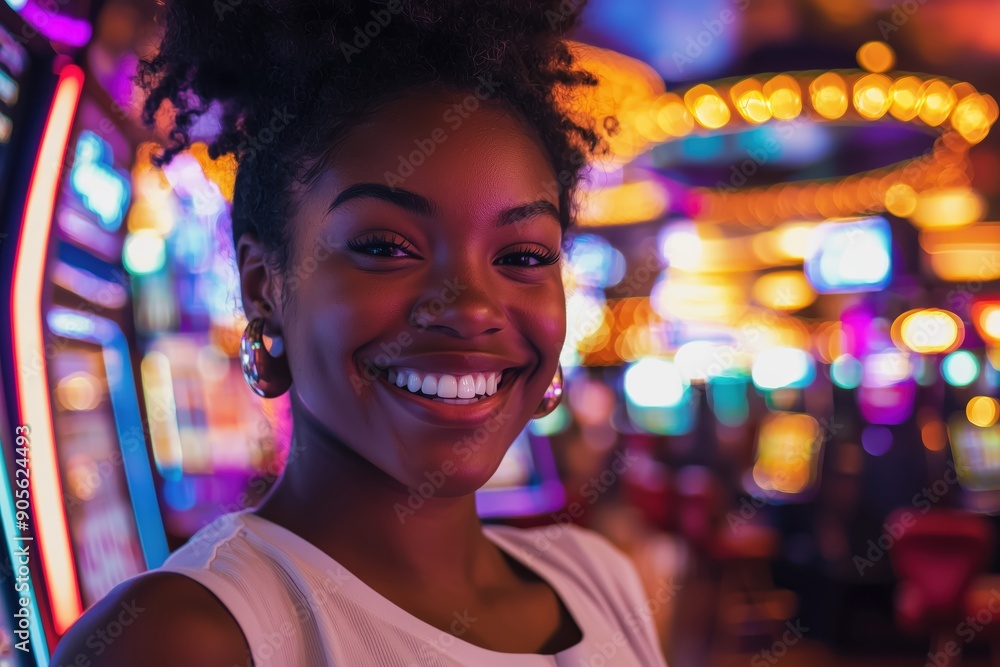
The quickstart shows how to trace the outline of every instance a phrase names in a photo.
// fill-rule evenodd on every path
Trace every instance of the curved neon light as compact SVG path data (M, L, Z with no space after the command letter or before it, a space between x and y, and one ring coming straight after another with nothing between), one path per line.
M59 182L74 118L84 82L84 73L78 66L68 65L61 71L30 182L16 255L11 302L15 357L17 361L16 382L21 423L31 427L32 472L30 486L43 572L51 601L56 634L63 634L83 611L58 470L45 356L41 302L45 263Z
M84 19L74 17L53 12L33 0L6 0L7 4L16 11L36 30L48 39L65 44L69 46L80 47L85 45L90 41L93 31L91 24Z

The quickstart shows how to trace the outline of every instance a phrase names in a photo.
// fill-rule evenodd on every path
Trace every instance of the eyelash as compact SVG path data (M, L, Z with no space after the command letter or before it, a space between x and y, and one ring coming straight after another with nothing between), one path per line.
M376 234L360 239L349 240L346 245L352 251L375 257L396 258L392 255L377 254L369 252L373 249L401 250L409 256L415 256L410 251L412 245L405 241L399 242L390 239L395 237L385 234ZM542 266L547 266L557 263L561 258L561 254L556 251L540 252L530 246L521 246L504 255L504 258L514 256L534 258L538 263L533 265L529 264L521 264L519 268L536 268Z
M350 250L371 256L377 256L386 257L386 255L378 255L367 251L375 248L381 248L396 249L404 251L408 256L413 256L410 250L413 247L407 241L397 242L389 239L395 237L385 234L375 234L361 239L353 239L348 241L346 245ZM388 257L393 258L390 254Z
M560 259L560 253L557 251L549 251L541 252L529 246L522 246L503 256L506 257L515 256L528 257L532 257L536 259L538 263L537 265L520 265L524 268L536 268L540 266L548 266L557 263Z

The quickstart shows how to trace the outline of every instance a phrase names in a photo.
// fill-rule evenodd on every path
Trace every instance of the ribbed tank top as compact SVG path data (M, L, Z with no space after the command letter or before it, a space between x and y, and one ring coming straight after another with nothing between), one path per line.
M582 641L555 655L501 653L461 640L461 629L475 622L471 616L456 613L455 636L418 619L379 594L314 545L289 530L247 511L224 515L199 531L158 569L191 577L213 593L237 620L250 648L254 667L552 667L666 667L648 609L657 603L647 598L633 564L622 552L596 533L574 526L551 526L526 530L503 526L483 526L486 537L542 578L557 592L582 632Z

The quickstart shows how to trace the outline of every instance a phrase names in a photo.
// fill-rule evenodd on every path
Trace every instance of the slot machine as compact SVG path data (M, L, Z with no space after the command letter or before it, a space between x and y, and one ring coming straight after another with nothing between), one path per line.
M2 324L11 334L1 359L12 422L30 426L30 494L35 543L33 568L38 611L48 641L40 643L39 660L85 609L122 581L161 564L168 553L150 465L133 359L132 298L121 262L125 215L130 201L129 169L134 155L134 132L104 89L79 66L61 58L36 153L21 164L31 172L20 215L7 217L6 228L16 240L4 256L3 271L9 291L10 318Z
M39 554L34 522L31 514L30 475L33 469L31 426L20 419L15 403L16 389L13 383L14 363L10 347L11 302L6 296L0 300L5 307L0 310L0 423L0 525L2 529L0 556L0 665L48 665L47 627L36 597L40 581ZM43 147L51 109L56 101L58 79L53 70L57 55L50 43L8 6L0 4L0 283L10 286L10 269L17 245L17 228L22 218L37 156Z

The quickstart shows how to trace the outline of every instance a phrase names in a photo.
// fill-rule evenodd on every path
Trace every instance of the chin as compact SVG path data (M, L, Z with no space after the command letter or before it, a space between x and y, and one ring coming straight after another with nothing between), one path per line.
M441 448L438 455L425 456L413 459L422 463L419 469L409 469L401 480L413 495L414 490L423 499L434 497L443 498L462 497L473 493L486 484L496 471L514 438L492 433L490 438L479 444L472 441L459 441L454 445Z

